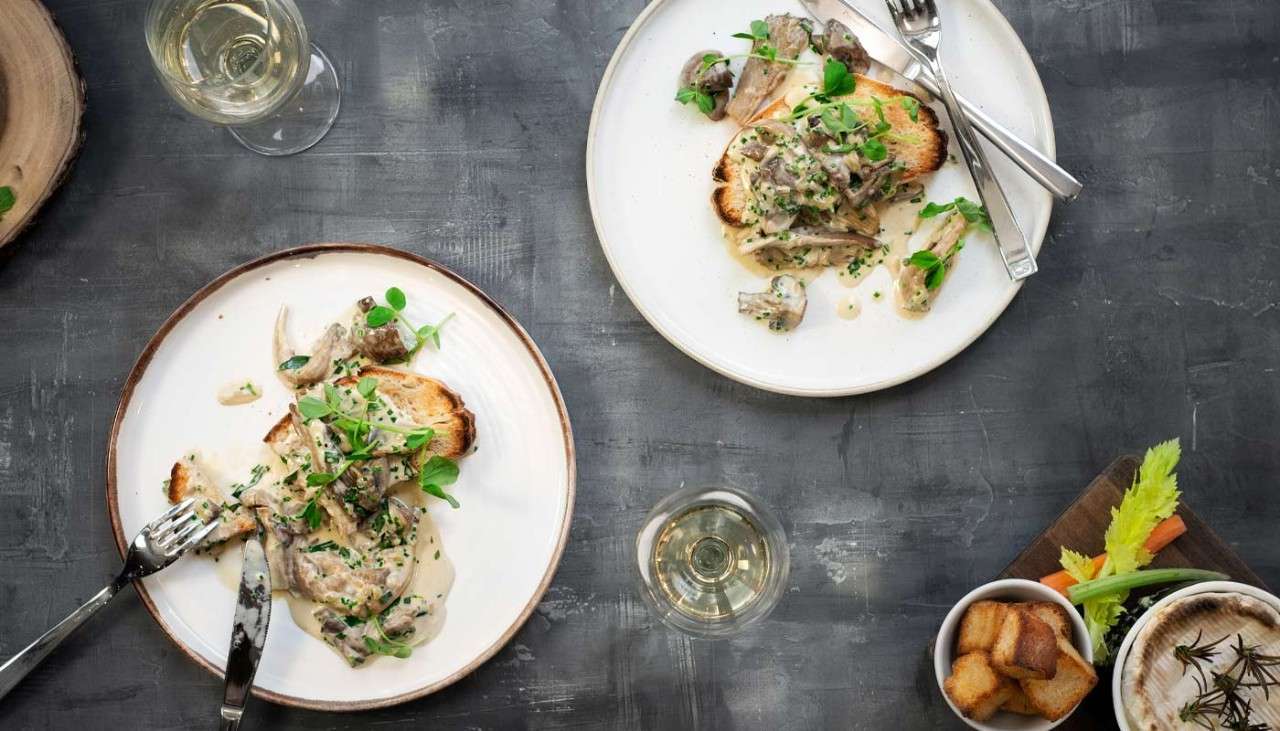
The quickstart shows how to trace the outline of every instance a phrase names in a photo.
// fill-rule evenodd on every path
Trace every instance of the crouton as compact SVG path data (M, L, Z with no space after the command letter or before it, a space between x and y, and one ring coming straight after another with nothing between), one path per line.
M1057 657L1057 637L1052 627L1026 610L1016 607L1010 607L1005 616L991 653L992 664L1001 673L1015 679L1031 678L1038 679L1048 679L1054 676Z
M1054 630L1057 636L1070 640L1072 636L1072 629L1070 616L1065 608L1055 602L1047 601L1026 602L1015 605L1028 611L1035 616L1050 625Z
M1094 667L1083 659L1070 642L1064 638L1057 638L1056 672L1052 678L1043 680L1027 678L1019 681L1022 690L1035 710L1042 716L1050 720L1057 720L1067 715L1081 702L1097 683L1098 677Z
M961 620L958 634L956 650L957 656L977 651L990 652L993 648L1009 606L1004 603L984 600L975 602L966 610Z
M1031 705L1030 701L1019 685L1015 684L1013 690L1008 699L1001 705L1000 710L1022 715L1037 716L1038 712L1035 707Z
M944 691L956 707L966 716L975 720L988 720L1014 692L1015 683L996 672L990 663L989 656L983 652L972 652L958 657L953 661L951 674L944 682Z

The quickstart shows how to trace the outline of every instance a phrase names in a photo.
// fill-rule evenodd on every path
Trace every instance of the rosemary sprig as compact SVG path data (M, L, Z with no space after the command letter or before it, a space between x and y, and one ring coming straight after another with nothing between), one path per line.
M1241 694L1243 690L1251 688L1261 689L1265 698L1269 699L1270 688L1280 684L1276 668L1280 668L1280 656L1264 654L1258 645L1246 645L1241 634L1237 634L1235 641L1230 647L1235 656L1234 661L1222 672L1210 670L1207 677L1203 663L1211 664L1218 653L1217 646L1226 640L1226 636L1213 642L1202 643L1202 630L1190 644L1180 644L1174 648L1174 656L1183 667L1184 676L1189 668L1194 667L1198 675L1195 679L1198 694L1179 709L1179 720L1210 730L1220 728L1238 731L1269 731L1268 725L1252 721L1252 701Z
M1217 655L1217 646L1225 640L1227 636L1222 637L1215 641L1201 644L1201 639L1203 635L1203 630L1199 630L1195 639L1189 645L1185 644L1177 645L1174 650L1174 655L1181 665L1183 676L1192 666L1199 673L1201 680L1205 680L1202 662L1212 663L1213 658Z

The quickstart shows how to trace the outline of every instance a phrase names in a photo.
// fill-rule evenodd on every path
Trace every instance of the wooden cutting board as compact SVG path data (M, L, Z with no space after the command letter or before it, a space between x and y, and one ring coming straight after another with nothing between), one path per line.
M0 7L0 186L9 186L17 197L12 209L0 215L0 262L5 258L6 247L35 217L39 209L64 180L80 148L82 136L81 118L85 107L83 82L77 70L71 50L48 10L37 0L5 0Z
M1117 459L1087 487L1085 491L1000 574L1000 578L1022 578L1034 580L1058 570L1061 546L1066 546L1091 556L1103 552L1103 537L1110 520L1110 509L1119 504L1124 491L1131 486L1141 460L1138 456L1128 455ZM1184 503L1177 511L1187 525L1187 532L1157 554L1152 567L1193 567L1223 572L1236 581L1266 588L1261 579ZM1115 727L1110 695L1110 673L1108 668L1099 668L1099 684L1060 729L1102 729Z

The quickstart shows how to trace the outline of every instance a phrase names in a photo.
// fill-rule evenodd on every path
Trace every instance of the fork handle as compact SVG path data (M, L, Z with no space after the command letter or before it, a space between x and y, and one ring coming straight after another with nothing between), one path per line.
M952 123L953 130L977 189L991 219L996 241L1010 278L1016 282L1034 274L1038 269L1034 256L1018 223L1003 190L994 176L985 153L978 142L976 134L953 91L936 57L924 56L933 74Z
M0 668L0 698L4 698L12 689L72 633L112 599L127 581L122 576L103 589L64 619L6 662Z

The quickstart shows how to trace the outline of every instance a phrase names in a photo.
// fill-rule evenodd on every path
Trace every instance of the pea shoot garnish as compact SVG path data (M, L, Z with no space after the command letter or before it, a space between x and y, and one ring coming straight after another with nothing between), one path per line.
M919 99L909 96L903 96L900 100L900 104L903 109L907 111L909 117L912 122L918 122L920 105Z
M932 251L924 250L915 252L905 260L905 265L917 267L925 272L925 285L928 290L934 290L941 286L953 258L965 245L961 239L942 258ZM985 208L963 197L958 197L952 201L944 204L930 202L919 211L918 216L922 218L933 218L943 213L953 210L964 218L968 227L991 231L991 224Z
M419 475L419 485L423 491L448 502L452 508L456 509L460 507L460 503L442 487L455 483L459 474L459 468L454 461L439 455L434 455L423 465Z
M10 186L0 186L0 218L3 218L3 214L9 211L15 204L16 200L16 196Z
M416 328L405 316L403 311L407 305L407 299L403 291L396 287L391 287L385 293L386 305L377 305L365 312L365 323L372 328L377 328L396 321L415 335L415 344L410 348L408 357L412 358L430 340L438 350L441 347L439 334L442 327L453 317L453 313L448 314L442 321L434 325L426 325Z
M940 214L954 209L959 213L971 224L983 230L992 231L992 226L990 218L985 208L980 205L961 196L948 203L942 204L930 202L917 214L921 218L933 218Z

